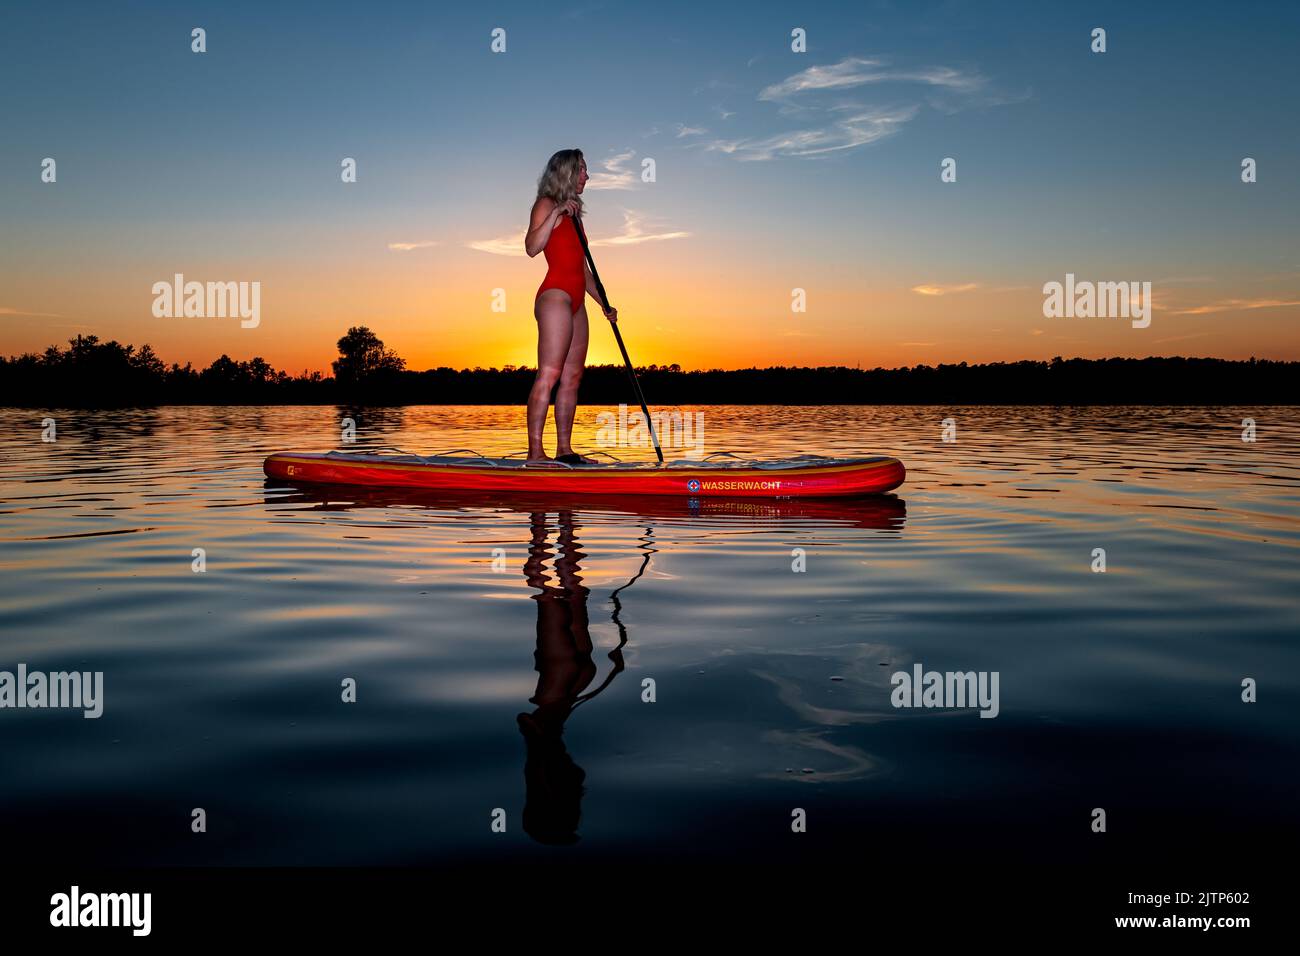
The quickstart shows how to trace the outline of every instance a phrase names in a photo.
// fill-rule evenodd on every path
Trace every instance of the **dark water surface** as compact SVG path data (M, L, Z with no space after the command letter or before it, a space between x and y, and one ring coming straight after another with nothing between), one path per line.
M338 448L340 409L267 407L41 412L0 408L0 669L103 671L105 704L99 720L71 710L0 709L0 834L10 850L98 864L392 864L504 858L873 861L933 859L940 872L975 879L987 862L1127 862L1152 856L1227 859L1294 840L1300 748L1300 655L1297 651L1300 437L1295 408L705 408L707 448L765 456L805 452L897 454L910 468L895 495L838 504L437 499L275 487L260 472L267 452ZM358 410L358 448L520 450L522 407ZM890 675L920 662L925 669L998 672L1000 713L892 707ZM582 409L578 447L594 448L595 409ZM956 418L957 442L940 442L940 419ZM190 833L194 807L207 810L208 833ZM1245 677L1259 681L1258 704L1240 700ZM1108 812L1107 834L1089 831L1094 807ZM793 809L807 811L808 833L790 833ZM40 420L56 419L58 441L42 443ZM357 703L340 701L343 679L357 680ZM1257 420L1258 441L1240 440L1244 417ZM490 831L494 808L505 810L506 833ZM1095 548L1106 549L1107 572L1091 571ZM205 549L207 572L192 571L193 549ZM806 572L792 572L793 549L804 549Z

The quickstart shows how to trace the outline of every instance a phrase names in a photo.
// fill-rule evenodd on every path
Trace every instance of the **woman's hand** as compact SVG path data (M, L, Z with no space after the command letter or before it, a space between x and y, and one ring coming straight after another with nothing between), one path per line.
M576 200L571 199L554 206L553 215L557 223L560 217L564 215L574 216L578 213L579 207Z
M605 316L611 323L616 323L617 319L618 313L616 308L611 307L603 311Z

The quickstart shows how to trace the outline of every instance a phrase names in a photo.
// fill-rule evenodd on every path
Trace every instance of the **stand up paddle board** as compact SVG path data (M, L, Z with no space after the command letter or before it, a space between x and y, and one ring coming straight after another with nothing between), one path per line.
M275 453L264 460L264 471L270 478L297 483L411 488L444 491L643 495L694 497L843 497L882 493L900 486L905 478L905 466L894 457L835 458L809 455L773 460L746 460L722 451L698 461L681 460L664 463L621 462L571 465L555 462L530 463L518 458L490 458L462 449L426 456L407 453Z

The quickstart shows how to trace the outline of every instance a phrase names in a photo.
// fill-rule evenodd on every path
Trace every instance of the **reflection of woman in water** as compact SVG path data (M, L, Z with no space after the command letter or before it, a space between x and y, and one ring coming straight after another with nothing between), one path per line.
M585 774L568 755L562 740L563 724L598 671L592 659L593 645L588 631L587 600L589 591L581 582L579 560L586 556L578 549L571 513L559 513L558 553L548 551L547 514L534 512L531 517L532 540L524 574L530 586L539 592L532 597L537 603L535 667L539 674L536 693L530 700L537 709L517 717L527 744L526 780L527 794L522 826L534 839L547 844L570 844L576 842ZM558 586L552 585L544 566L546 557L553 557Z
M539 674L536 691L530 701L537 709L517 717L527 748L525 775L527 792L523 816L524 831L545 844L571 844L577 842L585 775L568 754L562 741L563 725L576 707L601 693L624 668L623 650L628 635L621 621L619 593L642 576L654 552L648 527L640 547L644 553L640 568L628 582L610 593L611 619L618 629L619 643L608 655L612 665L602 684L587 692L597 672L588 625L587 599L590 591L582 583L579 560L585 557L576 538L573 513L558 513L557 551L549 551L547 513L536 512L531 515L531 545L523 571L528 584L539 592L532 597L537 603L535 667ZM553 586L543 564L551 556L559 586Z

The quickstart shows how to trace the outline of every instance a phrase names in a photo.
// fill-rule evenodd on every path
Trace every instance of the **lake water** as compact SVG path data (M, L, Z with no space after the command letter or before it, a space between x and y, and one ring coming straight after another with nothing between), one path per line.
M975 875L988 862L1122 865L1156 856L1228 865L1296 836L1300 708L1296 599L1300 528L1300 430L1294 408L705 407L706 453L892 453L908 464L908 480L894 495L839 504L438 499L289 489L264 480L260 462L269 451L339 448L339 418L356 417L359 448L522 450L523 408L167 408L107 412L0 410L0 669L103 671L103 717L85 720L77 710L0 709L0 833L8 850L99 864L409 864L496 860L935 860L942 871ZM891 674L924 670L997 672L999 712L891 706ZM582 408L575 445L595 449L596 409ZM41 442L41 418L56 419L57 442ZM1242 679L1258 681L1258 703L1242 702ZM206 810L207 833L191 833L192 809ZM1091 832L1093 808L1107 811L1107 833ZM941 441L941 418L955 418L956 442ZM790 832L795 809L807 812L807 833ZM1257 421L1257 441L1241 441L1245 417ZM340 700L345 678L356 680L356 703ZM610 449L624 458L651 458L649 449ZM1094 549L1105 549L1106 572L1094 572Z

